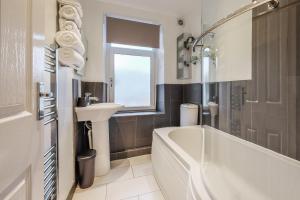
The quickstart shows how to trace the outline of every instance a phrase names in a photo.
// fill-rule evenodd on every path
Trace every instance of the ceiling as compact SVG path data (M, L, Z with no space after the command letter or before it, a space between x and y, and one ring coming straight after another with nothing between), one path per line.
M146 10L150 10L155 11L162 13L172 14L177 16L181 16L189 14L191 12L200 12L201 8L201 0L98 0L104 2L117 4L130 7L138 8Z

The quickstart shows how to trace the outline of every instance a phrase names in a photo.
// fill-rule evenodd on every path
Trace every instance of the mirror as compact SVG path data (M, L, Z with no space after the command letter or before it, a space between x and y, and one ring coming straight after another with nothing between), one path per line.
M221 82L226 81L247 80L251 80L252 70L252 11L250 11L224 24L205 36L202 41L203 46L202 51L202 82ZM213 0L211 1L204 1L204 7L209 10L212 9L211 5L215 5L212 7L215 9L213 13L218 13L216 16L212 15L203 15L203 29L206 30L213 24L233 11L241 6L250 3L247 1L243 1L232 5L228 4L224 5L218 2L221 0ZM216 12L217 9L220 12ZM228 10L229 8L233 9Z

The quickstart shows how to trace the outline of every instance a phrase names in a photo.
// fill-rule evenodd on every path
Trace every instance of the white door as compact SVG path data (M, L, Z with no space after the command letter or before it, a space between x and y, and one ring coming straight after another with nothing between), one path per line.
M1 0L0 3L0 200L39 200L43 199L43 176L42 127L40 122L36 120L36 104L37 100L36 87L37 82L41 80L41 72L43 64L44 55L43 50L44 37L43 35L44 29L43 25L44 21L43 1L37 0Z

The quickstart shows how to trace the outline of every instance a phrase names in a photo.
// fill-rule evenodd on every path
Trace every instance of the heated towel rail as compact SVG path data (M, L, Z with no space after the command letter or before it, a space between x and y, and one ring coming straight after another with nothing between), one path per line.
M44 200L56 200L58 192L58 158L57 154L58 150L58 146L57 135L58 135L57 122L57 76L56 72L57 72L56 45L55 44L44 47L45 57L44 64L43 68L46 74L45 74L50 80L48 84L48 88L46 90L46 84L43 82L39 82L37 86L38 91L38 120L43 120L43 125L46 126L47 125L51 127L51 145L47 152L44 155Z
M51 147L44 156L44 200L55 200L57 196L57 152L56 145L55 145Z

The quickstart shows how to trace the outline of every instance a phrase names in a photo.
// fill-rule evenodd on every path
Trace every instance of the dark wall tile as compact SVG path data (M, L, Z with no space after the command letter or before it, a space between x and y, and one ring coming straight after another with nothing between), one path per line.
M154 116L154 128L158 128L169 127L171 125L170 118L168 115L156 115L158 116Z
M165 112L165 101L166 103L165 99L166 95L165 94L165 85L161 84L162 85L157 85L156 88L156 107L157 111L161 112Z
M183 85L183 102L186 103L191 103L199 105L202 104L202 84L198 83L194 84L187 84Z
M124 151L120 152L112 153L110 154L111 158L111 160L115 160L128 158L131 157L144 155L149 154L151 154L151 147L143 147L141 148L137 148Z
M137 117L114 117L109 120L110 141L110 148L112 153L115 152L126 151L124 150L136 148L135 147L135 143L137 126Z
M97 97L99 98L99 102L101 103L103 102L107 102L107 84L103 82L82 82L81 85L81 96L84 96L86 92L87 93L91 93L93 95L91 96Z
M299 161L300 159L300 76L295 80L297 80L296 83L297 87L296 98L296 136L295 134L296 140L296 156Z
M171 101L178 101L182 102L183 100L183 85L181 84L171 84L168 86L170 89L170 95Z
M165 101L165 85L163 84L159 84L161 85L156 85L156 97L157 101Z
M180 124L180 105L183 103L180 101L172 101L171 103L170 120L171 126L179 126Z
M151 146L152 144L152 135L154 127L154 116L152 115L148 115L150 116L138 116L137 119L137 125L136 140L135 147L138 148L138 147Z
M110 137L111 153L115 157L111 159L129 157L135 154L137 148L146 148L151 149L153 132L154 128L160 128L172 126L180 126L180 106L183 102L184 96L185 94L186 99L190 99L194 102L198 102L201 101L202 92L201 91L201 84L195 84L187 86L188 90L184 95L184 85L178 84L163 84L156 86L157 92L156 96L157 100L156 104L157 106L157 111L163 112L160 114L150 115L144 116L146 115L131 117L133 116L114 117L109 121L110 125ZM194 95L190 98L189 95Z
M165 112L166 111L165 106L165 101L157 101L156 104L156 110L160 112Z
M164 101L166 102L170 102L171 100L171 93L172 85L168 84L163 84L164 90Z

